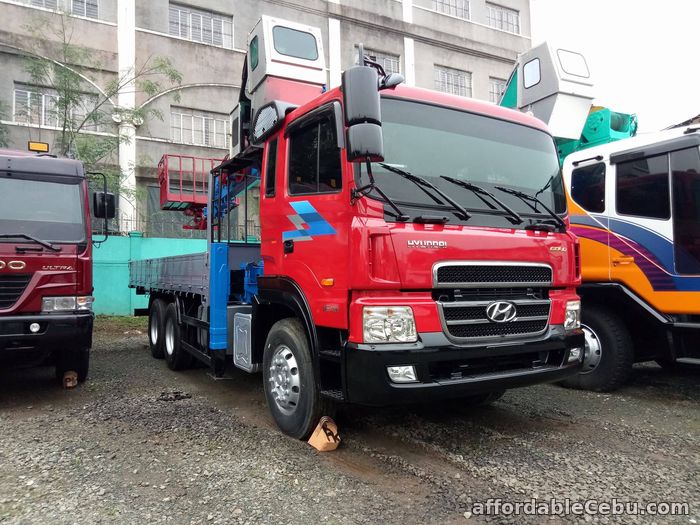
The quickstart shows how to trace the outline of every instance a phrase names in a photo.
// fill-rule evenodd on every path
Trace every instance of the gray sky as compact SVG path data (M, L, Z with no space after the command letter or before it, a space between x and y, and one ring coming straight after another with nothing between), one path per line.
M658 130L700 114L700 62L695 57L700 45L700 0L666 0L662 2L645 0L531 0L532 42L533 46L545 40L579 51L586 57L595 82L595 103L621 112L638 114L641 132Z

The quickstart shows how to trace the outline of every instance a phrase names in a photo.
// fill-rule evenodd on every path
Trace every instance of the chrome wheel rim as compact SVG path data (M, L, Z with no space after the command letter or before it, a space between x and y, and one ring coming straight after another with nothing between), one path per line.
M582 324L581 327L584 333L584 337L585 343L583 365L581 372L583 374L591 373L596 369L600 362L602 357L602 345L598 336L590 327Z
M157 310L153 310L151 320L149 332L152 344L157 344L159 335L158 330L159 320Z
M271 395L280 411L287 415L293 414L297 409L300 397L300 376L296 358L290 349L284 345L280 345L275 351L272 357L269 372L268 387Z
M174 330L174 325L172 319L168 319L166 323L165 336L165 348L168 355L172 356L174 352L175 337Z

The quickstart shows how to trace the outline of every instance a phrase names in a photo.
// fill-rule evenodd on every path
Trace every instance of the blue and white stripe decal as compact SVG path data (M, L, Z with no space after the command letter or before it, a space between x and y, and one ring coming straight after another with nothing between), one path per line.
M290 203L296 214L288 215L288 218L296 228L283 232L283 240L307 241L312 240L314 236L327 235L335 235L336 231L318 212L309 201L298 201Z

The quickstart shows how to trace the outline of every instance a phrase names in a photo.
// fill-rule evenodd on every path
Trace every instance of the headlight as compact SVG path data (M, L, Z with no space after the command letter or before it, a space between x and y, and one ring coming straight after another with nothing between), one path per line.
M374 307L363 307L363 335L365 343L413 342L417 341L417 336L412 308L405 306Z
M564 325L565 330L571 330L580 328L581 324L580 320L581 318L580 314L581 308L580 301L568 301L566 305L566 311Z
M68 296L64 297L46 297L42 299L42 312L73 311L88 311L92 310L92 305L94 298L90 296Z

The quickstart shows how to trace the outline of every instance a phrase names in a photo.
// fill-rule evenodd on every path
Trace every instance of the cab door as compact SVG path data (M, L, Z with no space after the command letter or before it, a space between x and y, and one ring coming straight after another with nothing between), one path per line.
M671 206L669 160L668 154L663 154L625 160L614 164L615 175L614 193L615 207L610 216L611 277L614 281L622 283L639 295L651 302L653 293L659 291L669 291L675 288L673 277L674 270L673 257L673 227L671 217Z
M273 246L276 273L292 280L300 287L310 307L315 323L323 326L347 328L349 230L351 219L349 190L347 182L349 174L343 148L342 114L339 102L332 102L292 121L279 139L276 198L274 209L269 207L267 217L273 214L275 227L263 237ZM284 155L284 163L280 162L280 155Z
M570 192L571 203L569 211L572 230L579 238L581 249L581 266L582 278L584 282L608 282L610 277L609 224L608 214L612 212L612 201L609 195L608 170L605 162L597 162L592 164L580 165L571 172L570 180L567 181Z

